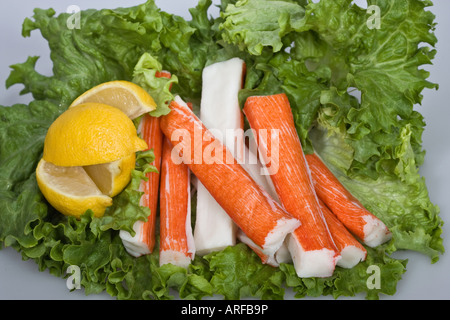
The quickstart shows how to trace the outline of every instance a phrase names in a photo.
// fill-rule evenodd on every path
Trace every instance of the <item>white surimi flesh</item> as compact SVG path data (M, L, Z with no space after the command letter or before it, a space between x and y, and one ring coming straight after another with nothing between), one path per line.
M261 162L257 154L257 146L254 137L249 137L249 147L244 146L244 159L241 164L243 168L247 171L255 182L272 197L275 201L279 202L279 199L272 181L267 173L267 170Z
M380 220L368 215L363 218L366 222L364 229L364 243L368 246L373 248L384 243L388 241L392 238L392 234L387 228L384 223Z
M122 230L121 229L119 235L126 250L129 254L135 257L138 257L142 255L150 254L150 251L146 243L142 240L143 236L143 232L144 221L136 221L133 226L133 229L136 235L132 236L128 231Z
M349 245L340 251L341 259L337 261L337 266L339 266L343 268L351 268L358 264L360 262L365 260L366 256L366 252L363 251L359 248L355 246L351 246Z
M215 200L204 186L197 180L196 189L197 187L197 196L196 221L194 229L194 238L196 250L196 253L201 256L216 251L220 251L228 246L232 246L236 244L236 235L237 227L228 215L223 209Z
M315 277L331 277L335 269L335 266L338 261L334 258L336 252L325 248L319 250L305 251L296 237L294 232L287 237L287 244L297 275L302 278Z
M239 160L241 150L235 148L243 145L243 141L238 141L230 138L230 133L233 137L237 130L243 130L242 126L243 120L238 98L238 93L241 88L245 69L245 62L237 57L229 60L212 64L204 68L202 76L202 92L200 110L200 119L207 128L228 148L235 158ZM196 221L194 231L194 238L197 255L204 255L236 244L236 235L237 227L228 215L199 181L197 187L197 200Z
M164 250L166 251L162 251L161 250L159 259L160 263L160 266L167 264L171 264L187 269L191 263L192 259L181 252L173 250Z

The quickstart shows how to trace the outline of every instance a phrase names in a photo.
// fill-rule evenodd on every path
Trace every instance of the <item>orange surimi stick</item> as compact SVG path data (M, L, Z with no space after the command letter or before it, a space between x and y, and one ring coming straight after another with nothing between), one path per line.
M152 253L155 245L156 219L157 206L159 197L160 174L163 138L164 136L160 128L160 118L151 116L145 113L142 117L137 131L146 142L150 149L153 149L155 158L151 165L155 166L158 172L150 172L145 175L149 180L141 182L139 189L143 194L140 200L140 205L149 208L151 213L146 222L138 221L132 226L135 233L135 237L126 231L120 230L120 236L127 252L136 257ZM154 76L161 77L170 78L171 74L166 71L158 71Z
M163 145L163 134L160 128L160 118L151 116L146 114L141 121L141 126L140 130L145 141L148 141L148 145L153 148L155 159L152 164L155 166L158 172L150 172L146 174L148 181L142 181L140 188L144 193L141 198L140 205L150 208L151 213L144 225L144 235L143 240L147 245L150 252L152 252L155 244L156 218L160 179L161 161Z
M289 213L301 221L301 225L288 237L288 248L292 258L297 275L301 277L324 277L331 276L340 257L332 238L316 196L302 148L294 123L293 116L287 96L283 94L266 96L254 96L247 98L244 108L244 112L257 138L258 147L263 157L282 205ZM264 141L261 130L267 130L270 138ZM278 140L273 138L279 136Z
M245 62L237 57L224 61L214 63L204 68L202 74L202 93L200 107L200 119L205 126L213 132L214 136L228 148L235 158L239 159L242 157L243 137L238 130L243 132L244 126L244 118L239 105L238 96L239 91L242 87L243 79L245 72ZM196 220L194 231L194 239L198 255L204 255L214 251L222 250L226 247L235 245L237 228L233 221L209 193L201 182L197 181L197 197Z
M172 146L168 139L164 137L161 171L160 210L160 266L169 263L186 268L188 267L195 254L195 247L192 233L191 220L190 170L184 163L176 164L171 160Z
M181 161L188 165L190 170L204 186L241 230L260 248L264 254L271 256L280 248L286 236L299 226L300 222L287 213L284 209L256 184L250 176L234 158L228 149L209 132L203 124L178 96L170 104L171 110L169 114L162 117L161 127L166 137L170 139L174 147L175 155L179 157ZM215 162L205 156L213 145L216 157ZM217 154L223 155L217 160Z
M154 150L155 160L150 164L156 167L159 172L150 172L146 174L147 181L142 180L139 189L143 194L140 200L140 205L150 208L150 214L146 222L136 221L133 227L135 234L134 236L123 230L120 231L120 236L127 252L136 257L147 254L149 254L153 251L155 243L156 219L157 206L159 195L160 171L162 148L162 143L164 135L160 129L160 118L145 114L142 118L138 130L142 137L147 143L149 147Z
M353 236L345 227L340 221L328 208L323 202L323 201L319 199L319 203L328 226L331 233L334 241L341 255L341 259L337 263L338 266L345 268L351 268L357 264L361 261L364 261L367 255L367 252L363 245L358 241Z
M375 247L387 241L392 237L391 233L383 222L378 218L367 210L340 182L321 160L317 154L311 154L306 156L317 195L347 228L353 234L370 247Z

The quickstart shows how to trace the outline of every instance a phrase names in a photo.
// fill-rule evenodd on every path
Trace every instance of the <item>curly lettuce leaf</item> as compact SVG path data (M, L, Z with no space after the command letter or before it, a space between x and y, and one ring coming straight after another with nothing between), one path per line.
M421 102L421 92L425 89L437 88L438 86L426 80L430 74L420 67L431 63L436 51L429 49L437 42L434 32L434 15L425 9L430 3L418 0L384 1L368 1L368 6L375 5L380 8L380 28L369 28L367 24L368 15L365 10L346 0L321 2L307 6L308 27L318 35L320 40L326 44L334 54L345 58L344 62L346 74L341 77L331 77L330 87L336 87L342 96L350 89L360 90L361 100L357 108L349 108L344 121L349 127L349 141L355 149L355 166L364 171L374 170L379 161L396 157L393 151L401 142L399 135L402 127L408 123L413 127L411 140L416 156L416 160L420 166L423 155L421 148L421 136L424 124L420 115L413 109L414 105ZM331 13L335 19L327 19ZM326 62L325 55L321 61ZM343 106L336 103L339 108Z
M250 0L241 0L233 4L228 5L222 15L223 21L219 27L223 31L222 36L225 41L236 45L242 50L246 50L253 55L260 55L264 47L271 47L274 52L280 51L283 46L283 37L293 30L299 30L303 26L305 9L296 2L288 0L270 0L266 1Z
M41 156L46 131L54 119L67 108L76 97L94 85L114 79L131 79L131 73L138 59L144 51L147 44L142 39L143 27L148 25L142 21L141 25L133 20L138 16L150 20L155 19L159 12L154 3L150 1L144 5L123 11L103 10L86 10L81 15L82 29L69 29L66 25L68 14L62 14L56 17L54 10L35 9L34 20L26 19L23 25L23 35L28 37L33 30L38 29L49 44L53 63L53 76L45 76L38 73L35 68L38 57L30 57L25 63L13 65L11 73L6 83L8 87L15 84L25 85L22 94L31 93L35 100L28 105L18 105L0 108L1 119L0 134L2 138L0 144L1 185L0 190L2 196L1 201L5 201L5 208L12 208L11 201L17 203L16 212L20 212L24 202L18 202L22 191L20 187L31 181L37 162ZM119 39L114 32L102 31L115 29L118 25L124 29L123 36ZM11 235L5 231L1 233L0 241ZM31 224L34 220L31 216L30 221L21 221L23 226ZM16 237L19 242L26 237L18 230L20 237ZM157 24L148 24L157 30ZM33 210L29 210L26 214L30 217ZM6 219L6 213L1 219Z
M0 107L0 202L2 210L0 217L0 241L6 245L30 247L36 245L37 241L32 234L35 221L41 219L45 216L45 206L40 203L41 197L38 190L34 173L37 164L42 154L42 147L48 127L58 112L58 106L48 101L34 101L27 105L15 105L11 107Z
M174 97L170 90L172 85L177 83L178 79L176 75L171 75L171 78L160 77L156 77L157 73L163 71L161 63L155 58L148 53L144 53L137 62L133 72L133 82L137 84L147 91L155 101L157 108L149 113L153 116L157 117L168 114L170 111L169 104L174 98Z
M28 36L37 29L48 42L51 52L51 59L53 63L53 76L47 77L35 71L34 66L39 57L32 57L26 63L13 65L13 70L7 82L8 87L18 83L25 86L21 93L31 93L36 100L54 99L60 103L64 110L79 94L100 83L118 79L131 81L136 64L144 53L149 53L161 63L163 68L179 78L178 82L173 85L172 92L184 96L187 100L196 101L200 98L201 80L201 72L209 55L219 47L210 36L213 32L211 28L212 23L207 17L207 10L211 4L211 0L203 0L194 8L190 10L193 17L190 22L180 17L162 11L155 5L154 0L150 0L141 5L126 8L95 10L91 9L82 11L80 15L80 29L69 29L66 24L70 14L64 13L56 16L53 9L35 9L33 19L28 18L24 21L22 35Z
M229 247L219 252L213 252L204 257L209 263L210 268L213 275L210 281L214 288L216 294L223 295L225 299L236 300L246 297L252 296L261 299L282 299L284 295L283 280L283 276L280 270L271 266L262 264L260 258L243 243L240 243L234 246Z

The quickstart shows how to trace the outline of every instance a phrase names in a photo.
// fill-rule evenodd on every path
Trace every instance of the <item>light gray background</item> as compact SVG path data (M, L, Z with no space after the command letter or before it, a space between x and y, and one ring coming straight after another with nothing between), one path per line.
M426 179L432 201L440 207L442 220L446 221L450 219L450 172L449 168L450 160L450 109L450 83L449 79L450 65L448 58L450 54L450 0L434 0L435 5L428 9L436 15L437 28L435 32L439 40L437 47L438 52L433 65L424 67L432 73L429 80L440 85L440 90L425 90L422 105L416 108L424 115L427 126L423 135L424 147L427 151L425 163L420 170ZM40 0L19 0L15 1L0 1L0 105L8 106L17 103L28 103L31 99L30 95L18 96L22 86L16 85L6 91L4 84L10 72L10 65L25 61L27 57L37 55L41 57L37 64L37 70L44 75L51 75L51 63L47 44L38 31L34 31L30 38L22 38L21 33L22 22L27 17L32 17L34 7L47 8L52 7L59 13L65 12L70 5L78 5L82 10L90 8L113 8L141 4L145 0ZM40 273L34 261L22 261L21 255L11 248L4 248L0 253L0 299L112 299L107 293L85 296L83 289L71 292L67 289L65 280L51 275L46 271ZM409 258L406 272L397 286L397 293L393 296L381 296L382 299L450 299L450 255L445 253L436 264L430 264L429 258L420 254L408 251L395 253L398 258ZM156 0L157 4L162 10L189 18L188 9L196 4L197 0ZM447 235L450 231L447 224L444 224L444 244L447 250L450 246ZM211 8L211 14L217 14L217 8ZM292 297L292 293L287 293L286 298ZM355 1L364 4L363 0ZM364 295L356 297L362 299Z

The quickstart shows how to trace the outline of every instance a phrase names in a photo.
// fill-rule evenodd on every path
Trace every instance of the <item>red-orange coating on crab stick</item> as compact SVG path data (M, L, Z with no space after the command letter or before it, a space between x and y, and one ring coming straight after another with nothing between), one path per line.
M160 70L162 71L156 71L155 73L155 77L160 78L169 78L171 77L171 73L170 72L165 70Z
M341 259L337 263L338 266L345 268L351 268L360 262L366 260L367 252L363 245L353 236L333 213L329 209L323 202L323 201L319 199L319 203L328 226L331 233L334 241L341 255Z
M156 217L157 207L159 195L160 171L162 148L162 143L164 135L160 129L160 118L145 114L141 120L138 130L142 137L147 143L150 149L153 149L155 158L151 164L159 171L146 173L147 180L142 180L139 189L143 194L140 200L140 205L150 209L150 214L146 222L138 221L132 226L135 232L134 236L125 231L121 230L120 236L127 252L136 257L152 253L155 245Z
M145 175L149 180L141 182L141 189L144 193L141 199L141 205L150 208L151 213L144 225L143 240L147 245L151 253L153 251L155 243L156 215L157 209L160 179L163 134L160 128L160 118L151 116L147 114L143 116L141 128L141 133L144 140L147 141L149 147L153 149L155 159L152 164L155 166L158 172L150 172Z
M317 195L347 228L352 233L363 242L370 247L375 247L387 241L392 237L391 233L383 222L364 207L340 182L336 177L328 168L316 153L306 155L307 160Z
M192 231L191 222L191 216L190 171L186 164L176 164L172 161L171 154L173 147L168 139L164 137L161 170L160 199L160 266L169 263L186 268L188 267L195 254L195 248Z
M263 253L271 256L280 248L286 236L299 226L300 222L289 214L260 187L234 158L228 149L212 135L191 110L185 106L180 98L176 97L170 106L171 110L169 114L162 117L161 128L165 135L171 140L176 155L181 156L181 160L188 165L191 171L206 188L214 198L237 225L256 245L260 247ZM222 154L221 161L211 163L202 157L211 145L215 146L215 151ZM201 139L194 139L200 135Z
M259 149L269 170L270 175L281 203L288 212L301 221L301 225L289 238L288 244L297 274L301 277L322 277L331 276L334 271L335 266L340 256L334 243L318 202L299 138L296 130L290 104L286 94L281 94L262 96L254 96L247 98L243 110L255 134ZM267 140L261 138L262 130L267 130ZM278 140L273 139L273 132L278 132Z

